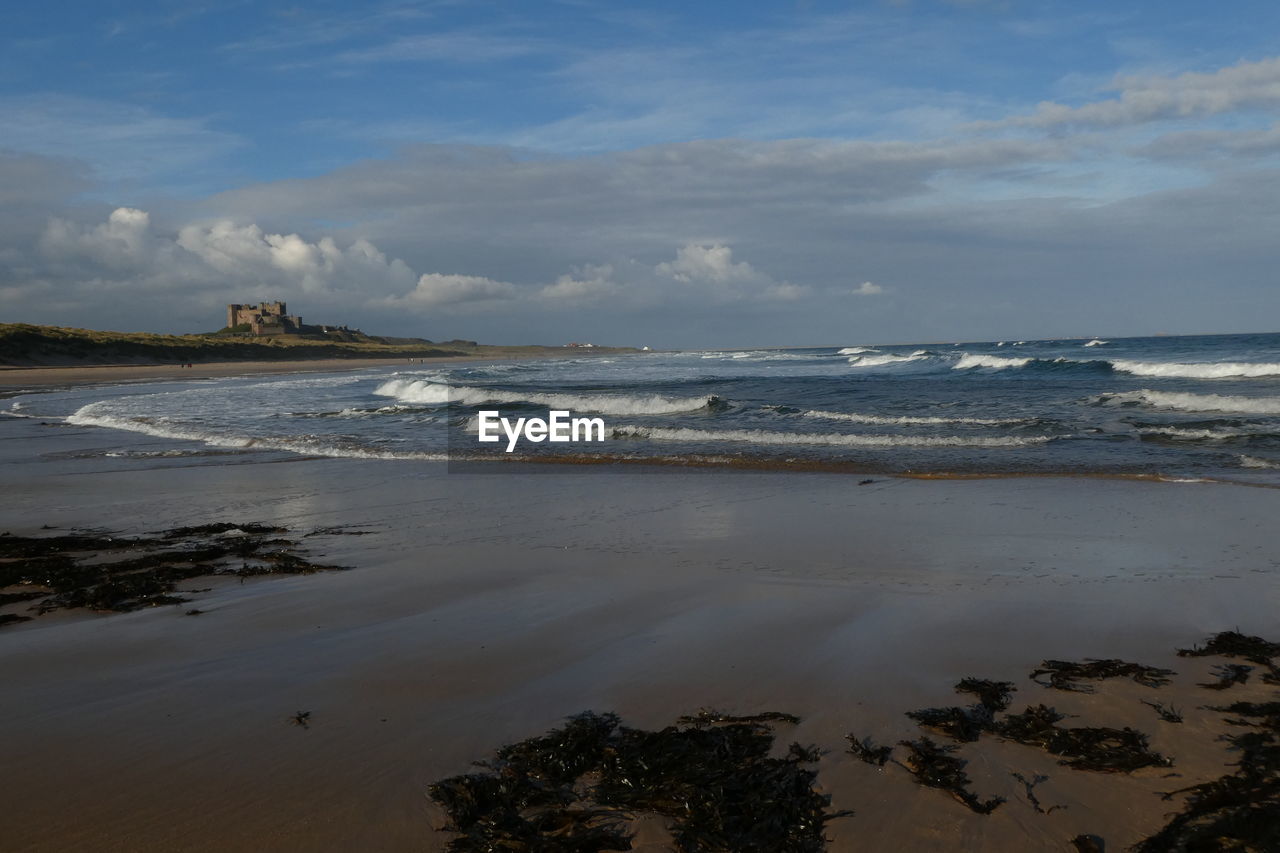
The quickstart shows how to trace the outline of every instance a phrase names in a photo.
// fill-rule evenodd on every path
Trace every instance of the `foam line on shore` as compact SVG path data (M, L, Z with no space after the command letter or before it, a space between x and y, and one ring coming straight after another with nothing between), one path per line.
M480 405L490 403L527 403L578 412L590 412L612 415L658 415L697 411L715 403L719 399L712 395L688 398L667 397L655 394L645 395L619 395L552 393L529 391L516 391L461 385L453 385L425 380L393 379L381 384L373 393L394 398L402 402L436 405L455 403L466 405Z

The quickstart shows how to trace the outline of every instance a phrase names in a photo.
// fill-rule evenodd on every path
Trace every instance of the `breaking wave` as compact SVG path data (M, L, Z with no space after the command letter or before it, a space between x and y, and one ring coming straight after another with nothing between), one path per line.
M1150 437L1186 441L1229 441L1259 437L1265 435L1260 433L1228 429L1199 429L1171 426L1141 428L1137 431L1144 438Z
M1109 341L1108 341L1095 338L1081 345L1085 347L1090 347L1103 346L1109 344Z
M929 357L924 351L917 351L909 355L888 354L870 355L851 355L848 360L849 364L854 367L872 367L921 361Z
M857 346L841 348L837 353L839 355L855 355L879 351L873 347Z
M970 354L965 353L953 367L953 369L985 368L1000 369L1023 367L1034 361L1028 357L1020 358Z
M1280 461L1271 460L1259 457L1241 454L1239 458L1241 467L1257 469L1280 469Z
M1035 419L1011 418L951 418L931 416L887 416L813 410L802 412L805 417L870 424L893 425L930 425L963 424L998 426L1028 423Z
M1111 362L1113 369L1139 376L1201 379L1233 378L1237 377L1252 378L1272 376L1280 376L1280 363L1222 362L1194 363L1164 362L1148 362L1125 360L1116 360Z
M864 435L793 433L759 430L705 430L686 428L647 427L629 425L612 428L612 436L616 439L635 439L688 442L745 442L758 445L780 445L784 446L813 445L860 447L1018 447L1042 444L1052 440L1049 436L1021 437L910 436L906 435Z
M1100 395L1090 400L1093 405L1112 406L1134 406L1188 412L1214 412L1280 415L1280 397L1268 397L1254 398L1238 396L1167 392L1143 389L1135 391Z
M241 449L285 451L304 455L350 458L438 461L447 461L448 455L437 453L403 452L385 451L310 437L256 437L218 434L174 423L164 418L134 417L117 416L94 410L102 404L94 402L66 417L66 422L75 425L102 427L144 434L161 438L198 441L214 447Z
M381 384L373 393L382 396L393 397L402 402L437 405L444 405L451 402L469 406L490 403L526 403L557 409L613 415L660 415L690 412L714 406L722 402L716 395L684 398L667 397L655 394L625 396L509 391L497 389L445 384L430 381L394 379Z

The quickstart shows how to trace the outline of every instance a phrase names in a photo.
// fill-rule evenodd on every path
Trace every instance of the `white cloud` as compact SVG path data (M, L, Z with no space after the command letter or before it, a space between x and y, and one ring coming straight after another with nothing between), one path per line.
M224 302L306 295L311 305L364 302L412 290L419 278L402 260L389 258L366 239L357 239L344 248L327 235L313 242L295 234L270 234L254 224L239 224L226 219L187 225L173 233L154 228L149 212L124 206L111 212L104 223L84 224L53 216L38 240L38 258L8 258L11 270L25 268L20 289L46 288L58 281L59 298L69 305L106 304L120 293L146 293L158 317L179 315Z
M293 285L307 293L335 290L396 291L412 286L414 274L402 260L390 259L367 240L358 239L345 249L340 248L331 237L324 237L312 244L297 234L266 234L257 224L240 225L227 220L219 220L211 223L185 226L178 234L176 244L219 272L244 279L264 279Z
M1020 126L1048 128L1062 126L1117 127L1161 120L1202 117L1249 109L1270 107L1280 103L1280 56L1254 62L1244 62L1212 72L1188 72L1173 77L1122 75L1115 77L1108 88L1119 93L1119 97L1073 107L1054 102L1041 102L1033 114L982 124L987 127Z
M811 288L804 285L799 285L788 282L783 282L776 284L768 285L762 292L762 297L769 300L790 302L802 299L811 293Z
M40 249L47 256L53 258L76 258L93 262L117 270L145 264L156 249L150 239L150 217L146 211L122 207L113 211L106 222L90 228L82 227L61 219L51 219L40 241Z
M865 281L853 288L848 292L854 295L864 296L877 295L885 292L883 287L870 281Z
M517 288L513 284L479 276L430 273L421 275L416 286L412 291L402 296L393 296L382 300L382 304L415 308L433 308L470 303L511 300L517 297Z
M552 284L542 288L539 295L546 299L580 303L598 300L602 298L617 295L622 288L613 280L614 266L607 264L602 265L588 265L574 271L572 275L562 275Z
M682 282L715 282L720 283L752 279L757 274L748 263L735 263L732 259L732 248L716 243L707 245L699 244L688 244L678 249L675 261L659 263L655 270L661 275L665 275Z
M812 292L809 287L775 279L744 261L734 261L732 247L719 243L703 244L692 243L679 247L675 260L660 263L653 268L658 276L697 287L703 295L719 302L742 301L765 301L794 302L807 296ZM683 295L687 297L689 293L687 288Z

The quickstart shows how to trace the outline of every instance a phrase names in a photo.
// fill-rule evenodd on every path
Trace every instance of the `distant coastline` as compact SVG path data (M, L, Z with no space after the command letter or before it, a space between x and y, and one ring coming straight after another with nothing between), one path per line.
M462 357L491 358L629 353L638 351L632 348L604 347L578 348L535 345L487 345L469 341L453 340L440 343L427 340L360 335L358 339L328 340L298 335L265 338L217 333L178 335L105 331L25 324L0 324L0 370L43 368L117 366L153 366L191 364L349 360L441 359Z

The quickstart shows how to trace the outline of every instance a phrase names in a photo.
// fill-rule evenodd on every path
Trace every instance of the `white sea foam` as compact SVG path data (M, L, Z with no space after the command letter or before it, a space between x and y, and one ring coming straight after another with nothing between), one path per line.
M1114 369L1140 376L1204 379L1230 378L1237 377L1251 378L1273 376L1280 376L1280 363L1219 362L1197 363L1162 362L1148 362L1125 360L1116 360L1111 362Z
M1241 454L1239 458L1241 467L1257 469L1280 469L1280 461L1270 460L1265 458Z
M1226 429L1197 429L1169 426L1163 427L1145 427L1138 430L1141 435L1156 436L1177 440L1198 441L1211 440L1215 441L1236 439L1258 434L1245 431Z
M887 416L814 410L803 412L805 417L870 424L893 425L934 425L957 424L986 425L994 426L1027 423L1030 419L953 418L930 416Z
M965 353L953 366L953 369L985 368L1000 369L1022 367L1034 360L1028 357L1018 358Z
M705 430L685 428L669 428L626 425L612 428L613 438L630 438L663 441L694 442L742 442L760 445L780 445L787 446L816 445L862 447L1018 447L1042 444L1052 439L1046 436L1022 437L914 436L904 435L862 435L795 433L759 430Z
M1109 341L1108 341L1095 338L1083 344L1082 346L1087 347L1092 347L1103 346L1109 344Z
M1214 395L1158 391L1144 389L1135 391L1100 395L1090 401L1096 405L1117 406L1133 405L1151 408L1190 412L1211 412L1280 415L1280 397L1261 397L1255 398L1240 396Z
M857 346L841 348L837 353L839 355L855 355L879 351L873 347Z
M442 453L394 452L365 447L335 444L313 437L256 437L240 435L223 435L172 422L164 418L127 417L105 413L98 409L102 403L88 404L65 419L67 423L108 428L140 433L162 438L199 441L209 446L240 449L275 450L315 456L396 460L447 461L447 455Z
M920 361L928 357L919 351L908 356L889 353L876 355L858 355L850 356L848 361L851 366L862 368L901 364Z
M612 415L660 415L694 411L706 407L714 401L714 396L686 398L666 397L654 394L633 396L515 391L447 384L418 380L389 380L378 387L373 393L396 398L401 402L436 405L443 405L451 402L466 405L479 405L489 403L525 403L578 412L589 412Z

